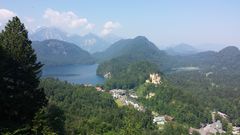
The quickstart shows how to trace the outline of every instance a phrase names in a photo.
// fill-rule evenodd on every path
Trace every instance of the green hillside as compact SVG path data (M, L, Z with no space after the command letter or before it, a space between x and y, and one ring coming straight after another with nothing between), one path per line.
M94 59L88 52L81 49L81 48L74 44L63 41L57 40L55 40L51 39L53 40L37 41L33 42L32 45L38 57L38 60L42 62L43 64L48 65L58 65L77 64L93 64L95 60Z

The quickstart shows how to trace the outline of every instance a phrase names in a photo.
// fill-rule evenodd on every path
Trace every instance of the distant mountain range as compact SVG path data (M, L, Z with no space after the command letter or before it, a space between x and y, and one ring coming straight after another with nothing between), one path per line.
M229 46L217 52L218 51L207 51L185 56L171 56L169 60L164 62L163 65L168 64L168 67L164 69L161 68L163 67L159 67L161 71L170 73L174 70L171 69L175 69L182 68L182 69L190 67L197 68L196 72L194 73L201 74L208 74L206 73L214 74L215 79L216 78L231 78L232 81L235 81L234 78L238 78L240 75L240 60L239 62L240 56L240 52L238 48L234 46ZM178 73L181 74L186 74L186 72L184 73ZM184 76L187 77L187 76L188 75Z
M174 47L169 48L164 51L159 49L151 42L144 36L138 36L132 39L123 39L116 42L111 45L101 38L91 33L84 36L72 35L70 36L66 33L54 28L43 28L40 29L30 36L32 40L41 40L39 41L34 41L33 46L38 56L39 60L48 65L78 64L85 64L94 63L94 59L95 60L100 63L105 62L109 62L114 59L115 60L119 60L121 64L121 62L126 61L125 63L136 61L148 61L156 64L164 71L175 67L192 66L196 66L201 67L205 69L230 69L232 70L240 68L240 61L239 63L240 56L240 52L237 47L231 46L225 48L218 52L210 51L200 52L192 46L185 44L181 44ZM86 51L93 53L92 55ZM103 52L96 52L101 51Z
M197 52L197 50L189 45L182 44L170 50L175 50L174 55L158 49L156 46L145 37L139 36L133 39L127 39L121 40L111 45L109 48L102 52L93 54L93 55L98 62L100 62L101 73L105 73L104 68L101 67L103 64L106 69L111 69L114 67L116 67L129 64L129 63L137 61L148 61L152 63L157 64L162 72L168 71L173 68L180 67L190 67L195 66L200 68L206 71L211 71L213 70L222 72L223 71L240 71L240 61L239 63L240 56L240 52L237 47L231 46L225 48L218 52L211 51L201 52ZM116 64L119 63L119 65Z
M32 44L33 47L37 55L39 61L46 65L58 65L77 64L93 64L95 61L93 57L88 52L81 49L81 48L74 44L63 41L58 40L54 39L49 39L51 40L38 41L34 41Z
M50 27L42 27L36 30L36 31L31 33L29 36L32 41L41 41L45 40L54 39L65 41L66 41L68 37L67 38L67 33L60 30L56 28Z
M168 47L165 51L170 55L179 55L183 56L188 55L195 54L199 52L199 50L190 45L186 44L181 44L177 45L173 47Z
M82 36L78 35L71 35L56 28L48 27L42 27L44 28L40 28L34 32L30 35L30 39L33 41L41 41L51 39L55 39L65 41L76 44L77 45L83 49L91 53L100 52L104 50L110 46L110 44L116 41L122 39L118 37L113 35L109 35L105 37L100 37L92 33Z

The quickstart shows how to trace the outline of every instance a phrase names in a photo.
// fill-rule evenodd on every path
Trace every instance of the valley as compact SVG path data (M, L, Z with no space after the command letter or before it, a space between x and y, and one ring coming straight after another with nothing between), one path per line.
M48 1L44 0L38 1L26 0L22 1L2 0L0 5L0 135L240 135L240 55L239 44L240 2L234 1L229 2L216 0L210 1L205 0L199 1L128 1L124 0L120 1L62 1L56 0Z
M89 56L94 59L94 63L99 63L94 65L90 65L82 64L78 65L74 62L70 65L48 66L43 70L43 78L52 77L72 83L84 85L86 87L96 86L97 90L111 95L116 105L120 108L125 107L134 109L143 113L150 111L149 117L153 117L151 122L156 125L155 129L160 128L159 132L164 132L164 127L172 124L180 126L186 133L195 131L205 135L208 131L214 133L218 132L225 133L233 131L225 128L230 126L238 130L238 103L234 103L238 100L236 89L240 87L237 82L239 72L237 59L240 57L240 52L238 48L231 46L224 48L218 52L210 51L203 52L183 53L170 54L163 50L159 50L156 45L143 36L139 36L132 39L123 39L114 43L108 48L101 52L90 54ZM217 121L212 121L211 114L214 110L228 114L229 119L218 119L220 123L224 125L221 129L214 128L210 129L202 128ZM146 83L151 73L156 73L160 75L161 81L159 86ZM174 119L170 121L166 121L165 117ZM226 89L228 90L228 94L224 94ZM230 101L235 104L229 105Z
M101 52L90 54L89 57L93 58L95 63L100 63L93 65L87 65L83 64L77 65L74 61L72 65L55 66L43 69L43 78L52 77L67 81L71 83L81 84L87 87L95 86L101 92L112 95L112 99L119 108L130 108L142 113L151 112L148 116L153 118L149 122L155 125L159 132L164 132L166 126L173 125L177 125L185 130L181 132L198 132L202 134L213 133L220 133L239 132L230 130L227 127L234 129L238 129L238 104L237 102L239 93L235 91L240 87L237 82L239 72L237 59L240 57L240 52L238 48L231 46L225 48L217 52L211 51L201 52L197 52L179 55L179 52L174 55L163 50L159 50L156 45L143 36L139 36L132 39L123 39L114 43L108 48ZM216 110L228 114L228 119L218 118L219 121L212 121L211 112ZM153 73L158 73L161 79L161 83L151 84L147 83L149 76ZM209 128L208 126L216 122L222 126L222 128ZM225 94L225 89L228 90L228 94ZM165 120L170 117L172 120ZM230 102L235 104L229 105Z

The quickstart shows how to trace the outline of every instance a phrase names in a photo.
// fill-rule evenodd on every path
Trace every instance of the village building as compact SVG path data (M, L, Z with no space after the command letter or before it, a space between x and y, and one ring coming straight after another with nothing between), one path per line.
M240 127L238 127L234 126L233 129L232 134L235 135L240 135Z
M132 99L133 98L137 99L139 97L134 93L129 93L129 95Z
M220 122L219 120L211 124L208 124L204 127L199 129L191 128L190 127L189 134L192 134L194 130L195 131L200 133L200 135L209 135L214 134L214 135L218 133L222 134L225 133L227 133L222 129L222 125L221 120Z
M151 83L157 85L161 84L162 82L161 83L161 78L159 74L158 73L154 73L149 75L149 79L145 81L147 82L145 83Z
M144 112L145 110L143 106L138 104L134 99L136 95L135 96L133 92L131 97L131 95L127 93L127 90L117 89L112 89L114 90L110 90L109 93L114 97L112 98L119 99L119 102L120 100L122 104L127 106L131 106L135 109L139 111L140 111Z
M156 123L158 125L163 125L167 122L166 121L164 116L156 116L155 118L154 116L153 123Z
M153 116L158 116L159 114L157 112L153 111L151 112Z
M217 114L223 118L228 119L230 117L226 114L218 111Z
M90 84L85 84L82 86L88 87L92 87L94 85Z
M135 102L131 100L127 99L125 99L125 105L132 106L134 106L132 107L136 109L136 110L144 112L145 110L143 106L138 104L138 103Z
M169 122L174 120L174 117L168 115L164 115L166 121Z
M110 90L109 93L115 98L121 98L121 97L126 95L126 90L118 89L112 89L114 90Z
M111 78L111 73L109 72L104 74L104 78L108 79Z
M151 92L147 94L146 99L149 99L155 96L155 93Z
M101 92L105 92L105 90L101 87L95 87L96 90Z
M154 116L153 123L156 123L158 125L163 125L167 122L169 122L173 120L174 118L168 115L163 115L165 116ZM152 113L153 113L153 112L152 111ZM156 113L155 112L155 114L156 114Z
M221 118L228 119L229 117L227 114L217 111L218 112L214 111L211 113L212 117L212 122L216 122L216 117L217 115L221 117Z

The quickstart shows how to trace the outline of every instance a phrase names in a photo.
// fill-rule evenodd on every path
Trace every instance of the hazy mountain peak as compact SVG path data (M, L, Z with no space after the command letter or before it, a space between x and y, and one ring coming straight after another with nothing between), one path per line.
M62 31L61 30L54 27L42 27L38 29L31 35L30 36L31 40L39 41L48 40L46 39L51 39L66 40L67 36L67 33Z
M184 48L188 48L189 50L189 48L196 49L194 47L186 43L181 43L177 45L174 47L179 47L180 49L180 47Z
M112 44L122 39L122 37L120 37L114 34L109 34L103 37L102 38L106 41Z
M150 41L144 36L137 36L133 39L138 40L143 40Z
M179 44L175 46L167 48L166 51L169 55L189 55L197 53L198 51L197 49L190 45L185 43L180 43L182 44Z
M230 52L239 52L239 48L235 46L230 46L226 47L219 51L220 52L227 52L225 51Z
M90 32L90 33L87 34L82 37L94 37L101 38L99 37L95 34Z
M238 48L234 46L229 46L227 47L226 47L219 51L219 54L227 56L233 56L240 55L240 53L239 48Z
M55 27L48 27L44 26L39 28L34 32L45 31L59 31L63 32L63 31Z

